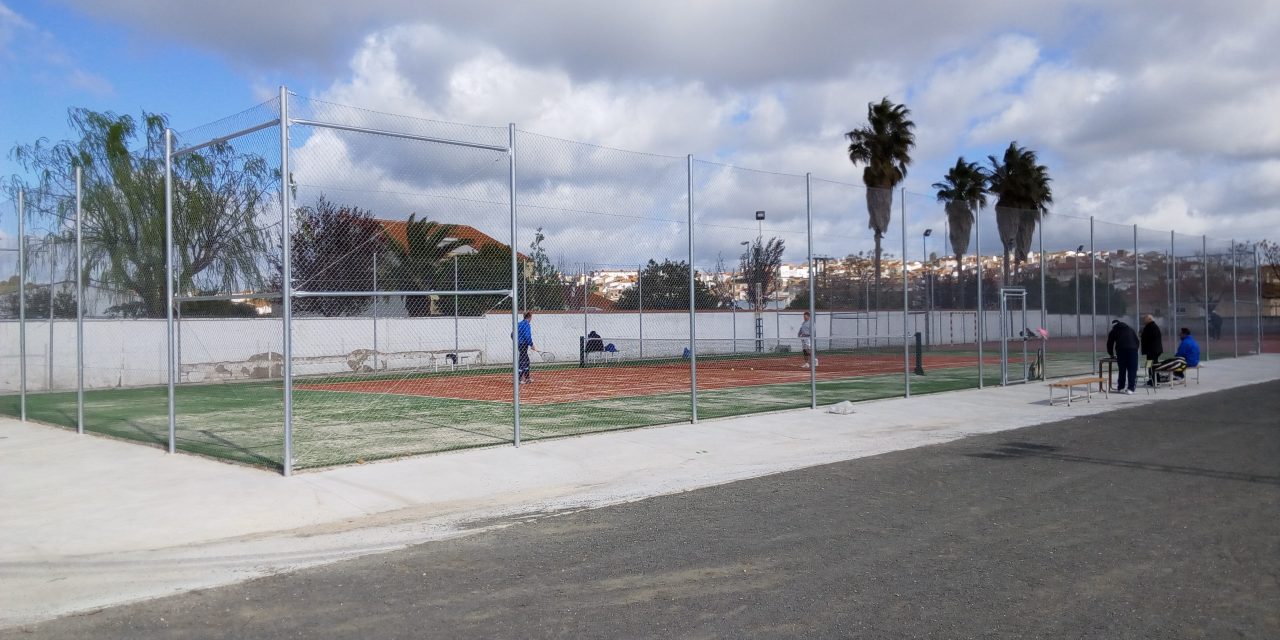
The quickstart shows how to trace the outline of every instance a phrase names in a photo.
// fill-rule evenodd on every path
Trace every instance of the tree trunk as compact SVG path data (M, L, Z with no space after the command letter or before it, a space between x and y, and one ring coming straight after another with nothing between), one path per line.
M964 288L962 261L963 257L963 253L957 253L956 258L957 264L955 281L959 287L959 308L963 310L965 303L965 286Z
M874 309L879 311L880 303L881 256L881 242L882 236L880 232L875 232L874 239L875 244L873 261L874 299Z
M995 209L998 234L1000 238L1003 252L1002 286L1008 286L1010 274L1010 257L1016 245L1020 226L1020 210L997 204Z
M891 188L868 188L866 192L866 199L869 216L869 228L873 230L875 238L875 254L873 259L874 277L874 300L875 308L879 310L880 302L880 290L882 255L881 241L890 224L891 218L893 193Z

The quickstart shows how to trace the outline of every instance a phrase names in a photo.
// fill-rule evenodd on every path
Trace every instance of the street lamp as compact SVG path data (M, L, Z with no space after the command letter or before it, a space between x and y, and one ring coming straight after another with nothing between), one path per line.
M926 266L926 261L930 258L927 249L927 238L931 236L932 232L931 227L924 230L922 238L922 246L924 258L922 260L922 267ZM932 310L933 302L933 297L931 271L926 267L925 271L926 277L926 284L928 288L928 307Z
M921 265L924 270L927 300L926 307L927 310L925 326L925 345L930 344L930 329L933 304L933 294L932 275L927 265L929 255L927 249L927 238L931 236L932 232L932 228L926 228L923 233L922 238L922 245L923 255Z

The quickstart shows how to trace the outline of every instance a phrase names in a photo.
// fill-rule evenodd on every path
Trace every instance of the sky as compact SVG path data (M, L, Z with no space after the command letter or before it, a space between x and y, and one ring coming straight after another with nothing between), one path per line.
M905 183L910 256L925 227L939 227L942 217L931 187L959 157L982 162L1014 142L1035 150L1052 175L1055 201L1045 231L1063 247L1087 240L1087 217L1142 227L1141 242L1158 246L1171 229L1188 236L1275 238L1280 206L1280 3L1264 0L1055 1L975 0L967 3L733 0L466 2L399 0L188 3L165 0L0 0L0 144L67 138L66 110L73 106L135 114L143 110L168 114L175 130L185 131L272 99L283 84L300 98L489 129L412 124L353 111L347 114L363 124L401 122L416 131L504 140L507 122L518 126L523 239L546 226L550 251L562 261L619 262L680 255L688 238L681 224L687 153L695 157L696 202L705 208L697 234L700 263L732 254L759 232L804 245L804 174L814 176L815 253L838 255L869 248L860 172L847 161L845 133L865 122L868 103L884 97L907 105L917 126L913 161ZM440 214L428 201L446 202L456 218L497 233L506 163L480 153L429 154L408 144L314 130L295 134L296 161L309 197L347 194L385 217ZM1106 244L1132 243L1132 229L1106 226ZM752 216L757 208L771 212L759 229ZM887 249L901 253L897 230Z

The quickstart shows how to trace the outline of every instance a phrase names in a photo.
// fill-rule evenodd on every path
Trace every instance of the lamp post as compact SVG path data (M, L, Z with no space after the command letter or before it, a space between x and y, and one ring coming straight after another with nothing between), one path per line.
M764 275L757 262L763 257L762 236L762 224L766 217L766 212L758 209L755 213L755 218L758 224L758 234L755 248L749 248L749 251L757 251L753 258L754 273L749 275L755 288L755 298L756 302L754 311L755 337L755 350L759 352L763 351L763 319L764 299L763 282L756 279Z
M922 257L921 266L924 271L926 291L925 290L926 300L925 345L931 344L931 322L933 303L933 296L932 275L928 266L929 255L927 249L927 239L932 235L932 228L926 228L922 235Z
M931 227L924 230L922 237L922 247L923 251L922 266L925 270L926 280L926 284L928 291L928 302L927 306L931 311L933 304L933 297L931 272L927 265L929 259L929 255L927 249L927 238L931 236L932 232Z

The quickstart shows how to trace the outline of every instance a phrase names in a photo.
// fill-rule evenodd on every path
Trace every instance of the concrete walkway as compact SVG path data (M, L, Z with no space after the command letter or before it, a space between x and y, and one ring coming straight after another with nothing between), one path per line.
M262 576L512 524L553 512L602 506L779 472L1198 394L1280 378L1280 354L1209 362L1200 385L1062 406L1049 407L1044 384L965 391L857 404L853 415L797 411L611 433L416 458L282 477L266 472L11 420L0 422L0 627Z

